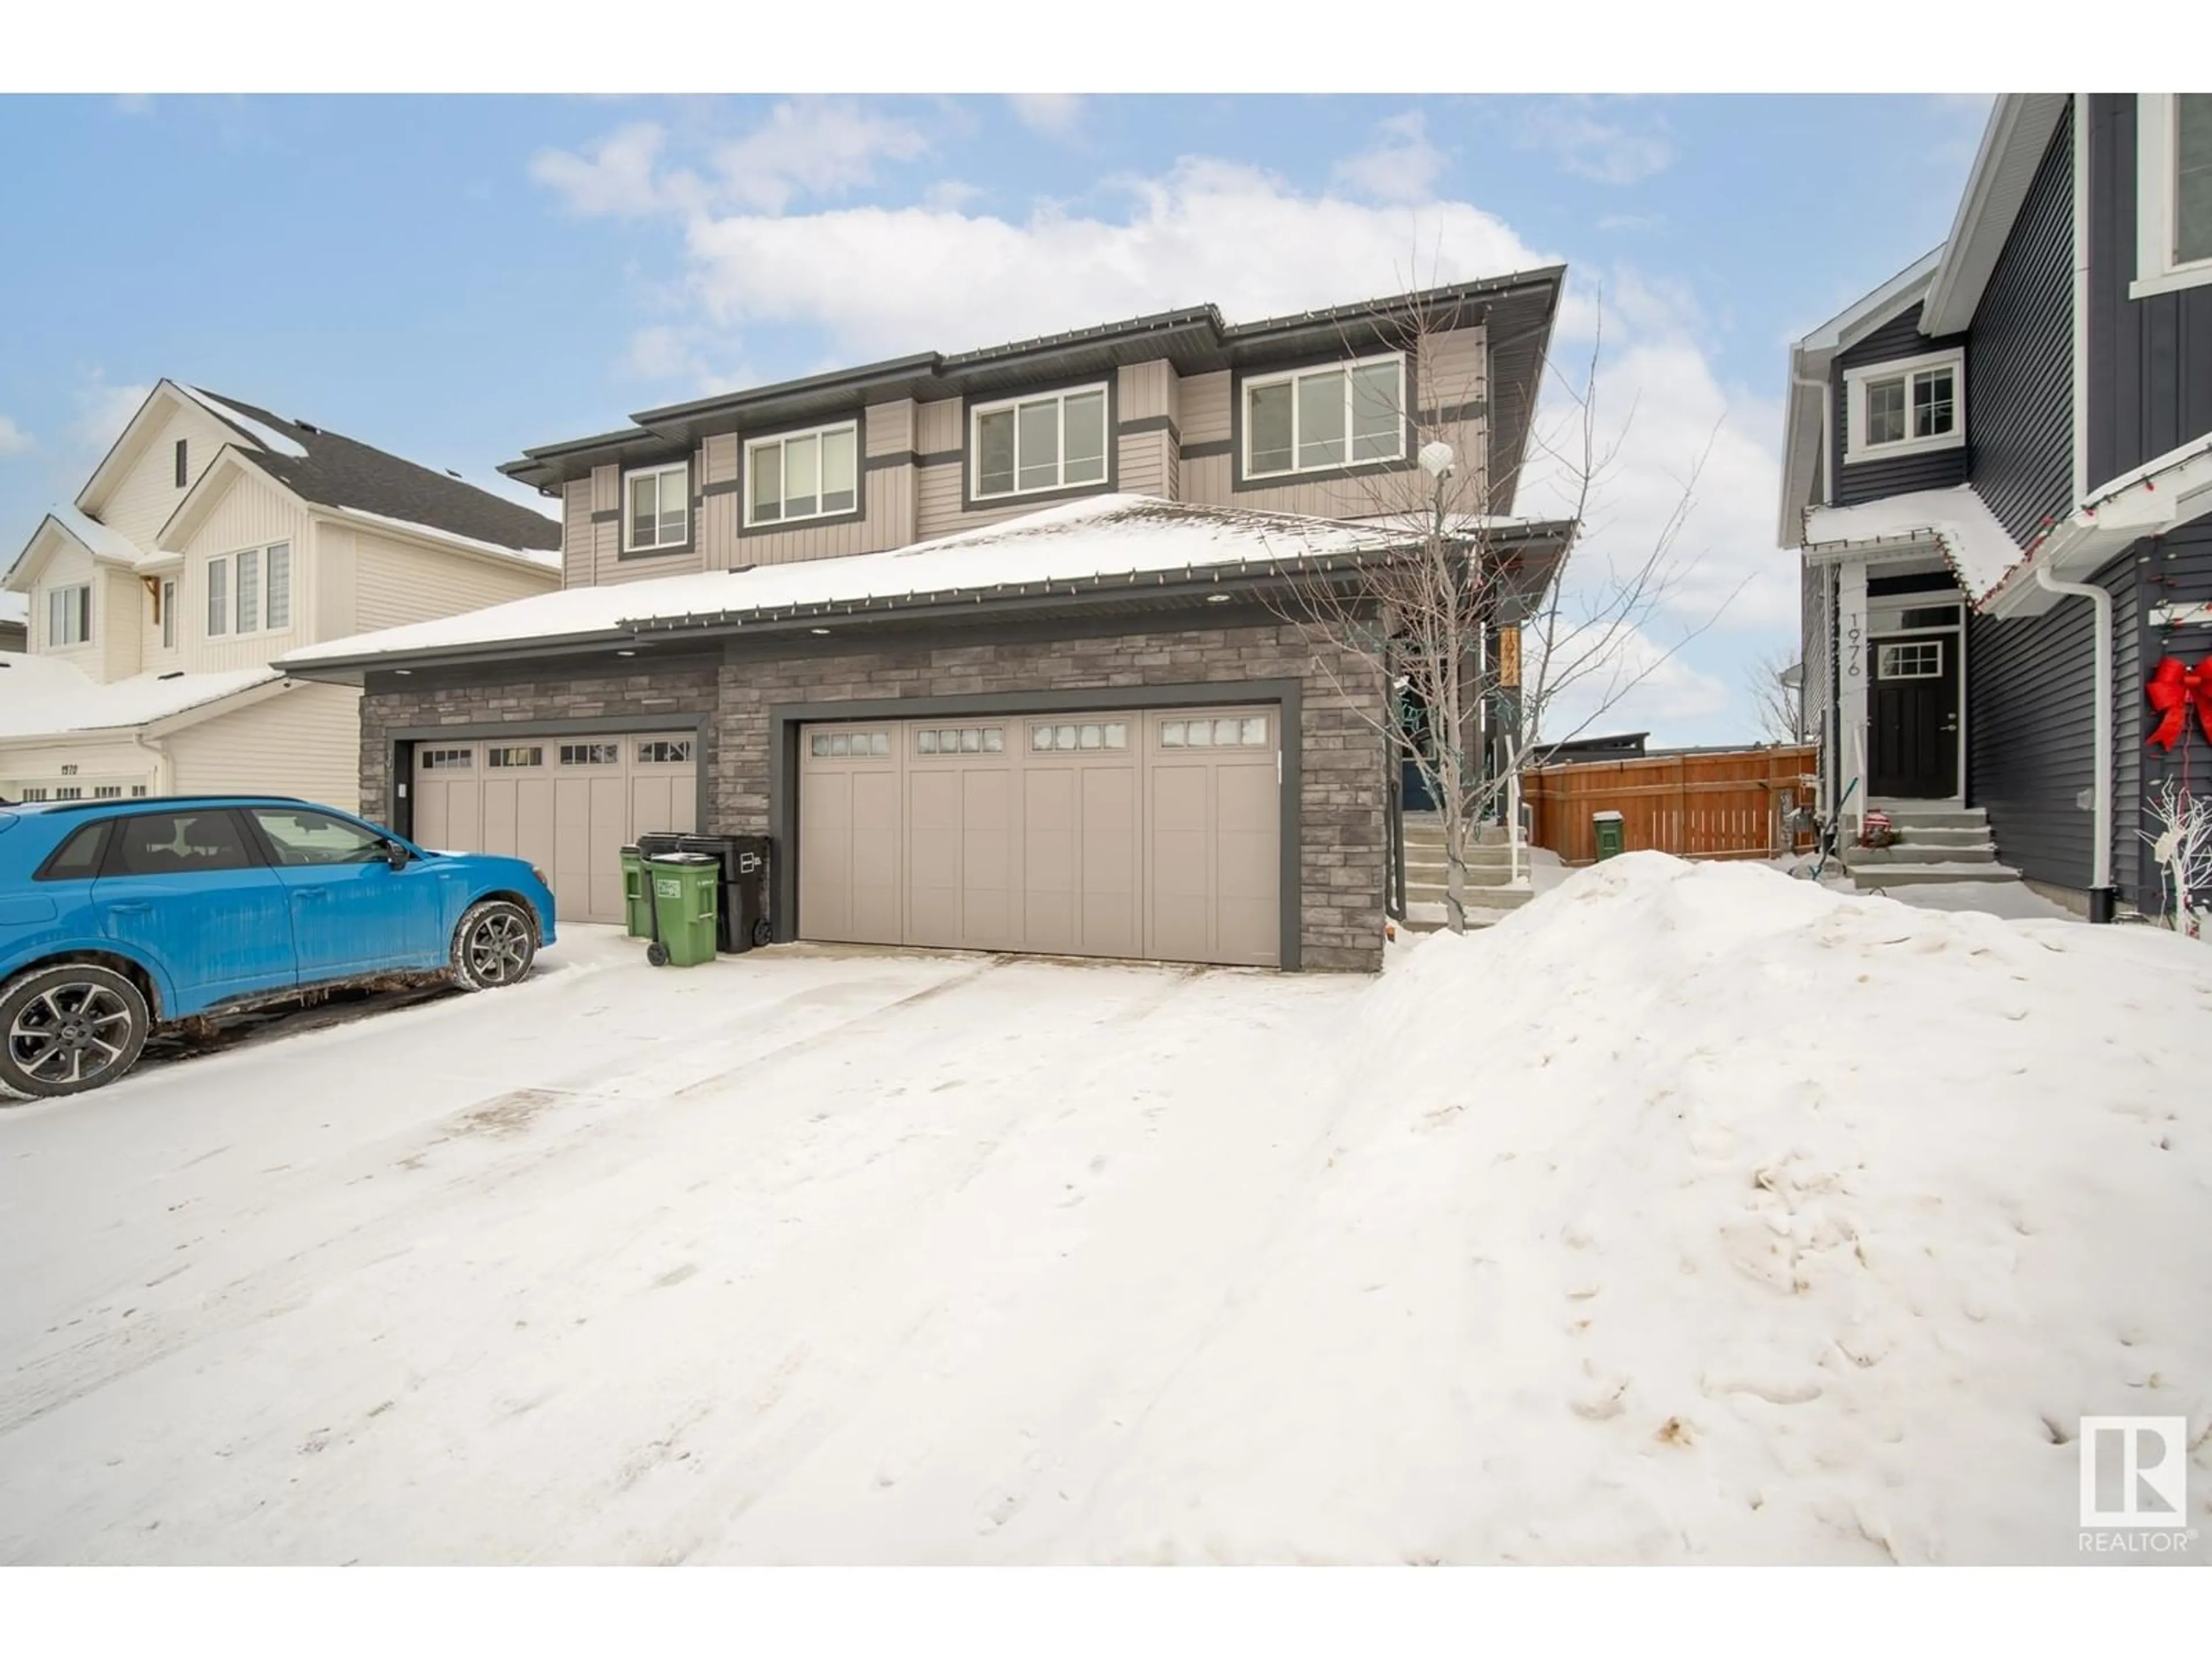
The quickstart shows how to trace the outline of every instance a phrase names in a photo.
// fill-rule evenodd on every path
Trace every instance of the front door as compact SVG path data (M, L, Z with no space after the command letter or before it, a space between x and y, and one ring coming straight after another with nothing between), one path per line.
M1923 799L1951 798L1958 793L1960 680L1957 634L1879 639L1873 641L1875 669L1869 710L1869 788L1872 796Z
M441 878L436 866L416 861L392 868L386 838L369 826L313 809L284 805L247 809L270 851L277 878L288 894L301 984L307 985L361 973L432 968L445 964L450 946Z

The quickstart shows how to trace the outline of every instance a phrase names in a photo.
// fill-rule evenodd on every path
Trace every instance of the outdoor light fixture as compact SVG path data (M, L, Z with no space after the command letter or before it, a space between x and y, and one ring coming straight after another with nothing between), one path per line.
M815 627L809 629L811 634L817 635L827 635L832 631L829 629L824 627Z
M1422 447L1418 454L1419 464L1431 477L1441 479L1452 472L1455 460L1455 453L1450 445L1442 441L1433 441Z
M1228 602L1231 596L1223 592L1215 592L1206 595L1206 603L1224 603Z
M616 654L622 657L634 657L636 653L635 649L624 648L617 650Z

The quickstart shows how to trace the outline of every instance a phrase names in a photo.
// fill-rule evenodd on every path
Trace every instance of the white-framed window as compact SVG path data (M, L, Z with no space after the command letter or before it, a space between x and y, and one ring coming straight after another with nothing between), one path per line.
M1943 671L1943 642L1938 639L1883 644L1878 649L1877 678L1884 680L1940 678Z
M527 769L543 766L544 750L542 744L491 746L486 750L486 763L488 767L495 769Z
M858 507L858 424L848 422L803 432L787 433L749 442L745 448L747 527L845 514Z
M172 577L160 581L157 603L159 607L161 647L165 650L173 649L177 644L175 612L179 583Z
M886 731L849 731L815 732L810 735L810 753L816 757L885 757L891 752L890 733Z
M558 745L558 763L562 766L587 766L616 765L620 763L620 746L617 742L593 742L566 743Z
M422 752L420 761L421 769L472 769L474 763L474 750L468 748L428 748Z
M90 584L77 584L50 589L48 598L48 644L52 647L76 646L89 641L92 636Z
M1030 730L1030 746L1033 751L1126 750L1128 745L1128 726L1121 721L1076 721L1034 724Z
M689 461L679 461L623 475L623 549L629 552L645 552L684 547L689 541Z
M1847 426L1844 461L1850 464L1960 447L1966 437L1966 381L1963 352L1956 349L1897 361L1860 366L1845 370Z
M289 544L277 543L264 548L250 548L210 560L207 574L207 635L211 638L231 634L244 635L284 630L289 627L291 604L291 565ZM174 644L165 623L164 645Z
M1327 471L1404 459L1406 442L1403 354L1393 353L1344 363L1249 378L1243 383L1243 475L1248 478Z
M94 786L92 793L93 799L118 799L122 797L123 788L120 785Z
M25 787L21 790L20 799L26 803L47 801L51 797L47 787L33 786Z
M923 728L915 732L915 751L921 755L943 755L1000 753L1005 750L1005 734L1003 726Z
M1103 483L1107 478L1107 392L1102 384L972 406L970 412L971 497L979 500Z
M2137 269L2129 293L2132 299L2212 283L2212 94L2137 94Z
M1161 748L1264 748L1269 743L1269 720L1264 714L1168 720L1162 722L1158 731Z
M637 744L635 758L639 764L669 764L689 763L692 757L692 742L690 738L641 740Z

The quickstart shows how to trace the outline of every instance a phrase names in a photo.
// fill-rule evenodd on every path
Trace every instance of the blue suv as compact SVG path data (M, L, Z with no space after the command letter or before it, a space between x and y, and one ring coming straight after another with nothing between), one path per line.
M469 991L512 984L528 975L539 947L555 941L554 899L543 874L523 860L483 854L432 853L355 816L286 797L207 796L0 805L0 1088L33 1097L66 1096L111 1082L131 1070L156 1024L285 1001L306 992L395 975L442 975Z

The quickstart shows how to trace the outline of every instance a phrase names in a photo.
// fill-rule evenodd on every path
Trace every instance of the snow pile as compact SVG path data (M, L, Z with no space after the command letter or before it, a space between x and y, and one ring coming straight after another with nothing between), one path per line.
M1152 1559L1498 1560L2076 1560L2077 1419L2087 1413L2187 1416L2194 1524L2212 1491L2212 951L2147 929L2021 924L1848 897L1759 868L1694 866L1646 853L1599 865L1487 933L1432 938L1363 999L1345 1104L1310 1212L1284 1227L1257 1282L1230 1290L1233 1317L1157 1404L1098 1499L1095 1545Z

